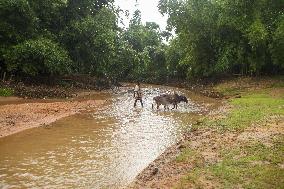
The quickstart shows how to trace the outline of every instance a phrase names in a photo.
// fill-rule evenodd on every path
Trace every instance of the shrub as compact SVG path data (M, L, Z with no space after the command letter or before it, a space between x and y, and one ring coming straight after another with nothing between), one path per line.
M49 75L52 74L58 74L69 73L72 62L69 57L68 52L64 49L57 43L49 39L41 37L41 38L34 39L28 40L24 42L14 46L8 50L4 57L7 63L7 69L12 72L17 73L29 75L33 76L41 74Z
M9 88L0 88L0 96L6 96L4 97L11 96L13 95L13 90Z

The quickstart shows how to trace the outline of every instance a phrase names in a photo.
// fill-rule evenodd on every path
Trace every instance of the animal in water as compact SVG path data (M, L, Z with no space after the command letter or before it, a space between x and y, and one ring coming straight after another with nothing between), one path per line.
M181 102L189 103L188 102L187 96L186 98L184 95L180 95L176 94L173 96L175 96L173 106L174 104L173 110L174 108L177 109L177 104Z
M181 102L185 102L188 103L188 99L185 96L176 94L173 95L169 94L164 94L157 96L153 98L153 99L157 106L157 108L158 110L160 105L164 105L164 109L169 109L169 104L173 104L173 108L171 109L177 109L177 104ZM154 106L152 103L152 108L154 108Z

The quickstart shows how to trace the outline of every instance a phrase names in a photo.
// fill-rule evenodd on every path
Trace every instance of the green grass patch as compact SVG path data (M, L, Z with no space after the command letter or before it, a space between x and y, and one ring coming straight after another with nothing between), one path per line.
M259 142L255 142L244 146L240 146L237 148L232 150L228 150L222 153L224 154L223 161L217 164L213 165L207 169L209 172L215 176L224 188L233 188L237 186L241 186L241 188L278 188L284 185L284 171L279 165L284 162L284 141L283 137L276 139L271 147L268 147Z
M225 119L221 120L220 121L221 125L223 125L231 129L243 129L249 126L253 123L256 122L260 122L264 120L266 118L272 115L284 115L284 99L282 98L274 98L268 95L264 94L251 94L253 95L248 95L241 98L231 100L230 104L234 105L233 109Z
M208 118L204 118L201 125L196 125L192 128L205 127L215 127L219 129L232 130L242 130L250 126L254 123L261 124L264 120L270 116L275 115L284 115L284 98L275 98L269 95L264 93L258 94L248 94L240 98L231 99L229 103L234 106L233 108L225 118L215 120L211 120Z
M201 189L206 187L201 183L200 184L199 179L203 174L204 169L202 168L195 168L191 170L189 174L188 174L179 181L175 187L172 188L177 189L182 189L193 188L190 186L188 186L188 183L191 183L191 185L194 185L194 188L199 188Z
M194 157L196 154L193 150L187 148L185 149L176 157L176 161L179 162L186 162L190 157Z
M240 145L232 149L228 149L221 151L221 156L222 160L218 163L208 165L204 164L201 166L196 166L191 170L190 170L186 176L182 178L175 188L186 188L189 184L195 188L206 188L204 181L210 182L218 188L246 188L250 189L255 188L255 189L268 188L274 189L284 187L284 171L281 165L284 161L284 136L279 136L273 140L271 146L267 146L260 142L254 141L248 143L244 145Z
M7 96L12 96L13 94L13 90L9 88L0 88L0 96L9 97Z
M260 188L258 189L265 188L278 188L284 186L283 177L284 173L283 170L274 165L256 165L252 166L249 164L240 160L238 161L229 161L223 162L211 168L211 170L218 179L219 183L225 188L234 188L238 186L243 186L237 188Z
M283 88L284 86L284 82L277 82L275 83L274 83L270 86L273 88Z

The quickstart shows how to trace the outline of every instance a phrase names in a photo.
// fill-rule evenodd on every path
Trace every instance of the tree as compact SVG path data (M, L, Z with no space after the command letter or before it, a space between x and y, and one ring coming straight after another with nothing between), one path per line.
M283 69L284 67L284 30L284 16L282 16L279 20L277 26L277 27L274 33L273 34L272 39L273 39L271 44L270 45L270 49L272 56L273 63L277 66Z
M113 1L105 0L83 0L79 1L75 0L48 0L44 1L38 0L4 0L0 2L0 37L1 41L0 46L0 69L17 73L21 75L56 74L61 74L70 71L73 73L78 73L91 74L99 76L103 75L108 71L116 53L115 41L118 33L118 28L116 24L117 18L116 10L113 6ZM58 51L54 53L54 48ZM54 65L50 62L54 60ZM64 59L66 63L62 62Z
M62 41L65 45L70 53L72 60L76 63L75 68L76 72L83 73L90 73L94 75L102 75L106 72L105 70L107 67L108 62L111 62L114 56L116 33L116 17L110 9L106 8L102 8L95 16L89 16L84 18L79 21L75 21L71 22L69 26L67 26L61 34Z
M71 61L69 55L68 57L68 52L61 48L59 44L49 39L43 38L41 37L36 39L28 40L22 43L20 43L10 48L4 56L4 58L7 63L7 67L8 71L12 72L18 75L25 75L29 76L44 75L57 74L70 73L72 61Z
M282 59L281 55L277 52L282 44L281 35L282 35L278 24L280 19L283 15L283 9L279 8L284 6L284 2L280 0L272 1L267 0L257 1L236 0L236 1L223 0L217 1L198 0L184 1L160 0L159 6L160 12L169 14L169 28L175 29L180 42L180 46L182 53L177 64L186 65L188 78L217 76L230 74L257 75L265 73L270 73L274 70L283 70L279 65L279 59Z
M147 22L144 24L142 24L141 19L141 14L139 10L135 10L128 29L122 33L122 40L126 41L135 52L137 58L131 71L129 75L131 79L137 80L141 80L150 82L162 80L162 78L167 78L167 70L165 56L165 46L162 40L162 33L158 24L153 22Z

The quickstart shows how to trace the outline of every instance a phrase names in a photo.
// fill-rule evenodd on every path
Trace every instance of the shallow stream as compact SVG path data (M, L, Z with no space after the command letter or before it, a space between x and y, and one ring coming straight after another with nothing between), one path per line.
M135 177L140 172L150 163L162 153L165 149L178 141L181 137L185 129L188 129L195 118L201 115L203 111L203 106L192 101L192 93L175 88L148 85L143 87L144 109L138 103L136 108L133 107L133 94L130 88L125 87L118 90L113 94L106 94L107 100L104 105L98 108L88 110L76 115L62 119L48 126L31 129L6 137L0 139L0 188L116 188L123 187L130 183ZM181 103L177 110L156 110L151 107L153 97L162 93L173 93L174 91L185 95L189 98L189 104Z

